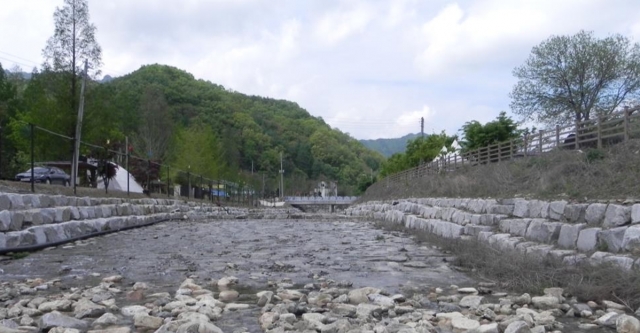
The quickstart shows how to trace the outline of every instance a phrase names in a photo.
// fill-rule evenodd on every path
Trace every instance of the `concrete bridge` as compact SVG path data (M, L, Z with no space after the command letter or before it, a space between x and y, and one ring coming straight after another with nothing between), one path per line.
M337 205L344 206L346 207L354 203L359 197L285 197L285 202L290 205L301 209L305 211L310 208L315 208L328 207L331 212L334 212Z

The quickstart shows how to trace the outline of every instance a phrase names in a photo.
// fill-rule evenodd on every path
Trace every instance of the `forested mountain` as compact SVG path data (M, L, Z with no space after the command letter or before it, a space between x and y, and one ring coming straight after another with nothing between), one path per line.
M375 151L379 152L387 158L391 156L396 153L401 153L405 151L407 143L410 140L420 136L418 132L417 134L408 134L402 137L398 138L381 139L363 140L359 140L364 146Z
M126 136L133 143L134 155L162 163L208 177L224 177L232 179L249 175L254 171L253 179L261 188L263 173L267 189L275 189L282 152L287 192L305 193L319 180L339 181L340 194L355 194L357 185L368 180L379 168L384 158L378 153L365 148L361 143L338 130L332 129L320 118L314 117L293 102L242 94L207 81L197 80L187 72L165 65L147 65L128 75L101 82L92 81L88 84L82 137L83 141L99 144L109 141L112 146L123 145ZM21 121L32 123L72 137L75 112L70 112L66 102L54 98L63 85L60 78L64 73L44 71L34 73L30 81L15 84L23 86L19 98L20 102L11 118L15 133L8 135L13 139L17 150L28 149L28 142ZM66 145L47 146L45 137L38 141L36 149L42 159L65 159L70 150Z

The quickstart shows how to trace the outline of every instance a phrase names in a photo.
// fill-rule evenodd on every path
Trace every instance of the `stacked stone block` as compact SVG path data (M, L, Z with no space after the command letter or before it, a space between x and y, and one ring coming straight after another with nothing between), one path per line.
M349 215L361 216L404 224L405 227L424 230L447 238L476 237L502 250L512 250L543 258L550 257L572 263L588 260L595 262L609 262L625 268L640 267L640 204L628 205L613 203L570 203L563 200L548 202L540 200L512 199L500 200L488 199L410 198L391 202L369 202L351 207L345 212Z
M137 226L164 219L179 218L188 207L179 201L164 199L139 199L72 197L57 195L31 194L0 193L0 249L4 250L23 247L46 244L71 239L93 233L104 231L117 230L128 227Z

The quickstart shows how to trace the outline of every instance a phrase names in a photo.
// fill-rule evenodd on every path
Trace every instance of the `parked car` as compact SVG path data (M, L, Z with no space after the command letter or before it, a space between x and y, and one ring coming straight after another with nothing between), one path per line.
M66 186L69 186L70 182L70 176L60 169L55 167L34 167L34 181L37 183L54 184L58 184ZM17 174L15 178L18 181L27 182L31 182L31 169L30 169L22 173Z

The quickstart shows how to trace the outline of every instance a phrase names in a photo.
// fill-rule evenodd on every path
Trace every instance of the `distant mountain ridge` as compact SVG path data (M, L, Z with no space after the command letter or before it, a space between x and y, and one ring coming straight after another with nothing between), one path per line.
M420 136L420 133L416 133L414 134L408 134L402 137L398 138L381 139L359 140L364 146L372 150L379 152L388 158L389 157L396 153L401 153L405 151L407 142Z
M97 81L101 83L106 83L110 82L115 79L115 78L107 74L100 80ZM18 74L25 80L30 80L32 76L32 73L26 72L20 72L16 74ZM4 70L6 74L10 74L14 73L7 69Z

